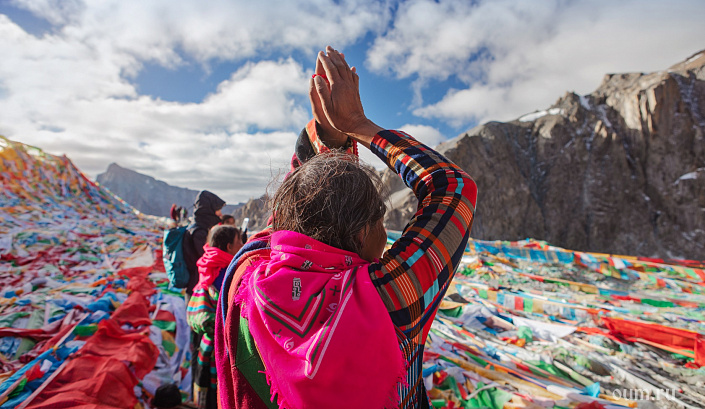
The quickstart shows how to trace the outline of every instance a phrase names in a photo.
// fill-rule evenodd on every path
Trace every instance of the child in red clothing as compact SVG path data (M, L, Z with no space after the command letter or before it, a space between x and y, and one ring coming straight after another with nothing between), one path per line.
M239 251L243 244L241 240L242 235L239 229L229 225L219 225L213 227L209 232L203 255L197 262L199 280L195 287L187 309L187 320L195 335L194 339L198 341L197 355L192 358L193 368L194 390L193 397L199 408L217 408L216 387L216 375L215 368L210 364L213 350L214 322L215 308L224 274L234 255Z
M215 226L210 230L204 250L204 254L197 262L199 277L198 282L194 288L194 296L197 289L206 289L212 285L219 291L222 280L222 276L218 279L221 271L227 267L235 254L239 251L243 244L241 240L241 232L236 228L230 225L222 225Z

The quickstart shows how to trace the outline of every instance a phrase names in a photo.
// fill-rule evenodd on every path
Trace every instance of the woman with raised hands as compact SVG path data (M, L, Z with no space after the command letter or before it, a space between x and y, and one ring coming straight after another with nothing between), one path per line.
M477 186L465 172L438 153L403 132L382 129L365 116L359 94L359 78L354 67L350 68L341 53L330 47L317 55L316 72L310 82L310 97L314 119L304 128L297 142L290 172L271 200L272 217L270 226L250 239L233 260L226 274L216 312L215 349L220 403L222 408L426 408L429 404L422 378L423 346L439 304L452 280L468 241L476 202ZM398 240L385 253L386 233L382 224L386 208L376 172L357 161L357 143L365 146L396 172L419 199L418 209Z

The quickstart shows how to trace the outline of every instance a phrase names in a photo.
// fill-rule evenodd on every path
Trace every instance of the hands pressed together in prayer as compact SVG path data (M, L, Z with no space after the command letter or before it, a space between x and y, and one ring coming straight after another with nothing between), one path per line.
M350 68L346 62L343 54L328 46L325 52L321 51L317 57L315 74L310 81L309 94L313 115L323 131L322 139L331 147L335 148L343 146L349 137L369 148L370 143L375 135L383 129L375 124L365 116L359 93L359 78L354 67Z

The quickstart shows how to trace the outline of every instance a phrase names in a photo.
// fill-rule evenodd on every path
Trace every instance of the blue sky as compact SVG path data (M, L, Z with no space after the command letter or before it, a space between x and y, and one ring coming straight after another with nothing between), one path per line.
M306 94L317 51L330 44L346 53L348 61L359 68L362 100L368 116L381 126L404 130L433 146L489 120L509 121L532 111L546 109L568 90L584 95L596 89L605 73L663 70L705 48L705 2L698 0L651 1L501 0L420 0L404 1L348 0L270 1L254 2L215 0L207 2L176 0L129 1L105 0L0 0L0 46L4 57L0 69L0 134L69 157L92 178L114 162L181 187L212 190L231 203L262 195L271 180L281 176L291 156L294 139L311 114ZM382 164L368 154L365 158L378 168Z

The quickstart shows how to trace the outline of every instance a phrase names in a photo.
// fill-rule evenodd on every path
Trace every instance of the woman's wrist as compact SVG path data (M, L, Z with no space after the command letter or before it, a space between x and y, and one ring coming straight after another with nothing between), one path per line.
M350 146L352 142L350 137L344 134L345 138L335 138L334 140L328 139L321 139L322 143L329 149L345 149Z
M329 149L344 149L350 145L351 143L349 136L331 127L328 129L324 127L317 121L315 121L316 128L316 132L318 135L318 137L322 144Z
M365 119L355 126L351 132L346 132L346 134L358 142L369 148L372 140L376 134L385 129L377 125L369 119L365 118Z

